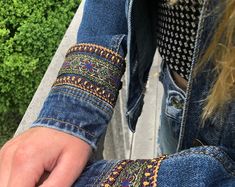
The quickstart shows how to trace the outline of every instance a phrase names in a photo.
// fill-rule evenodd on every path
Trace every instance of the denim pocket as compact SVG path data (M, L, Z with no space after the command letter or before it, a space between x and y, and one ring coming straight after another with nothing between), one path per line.
M159 78L160 82L162 82L164 90L164 93L162 101L161 118L161 122L159 132L158 142L160 146L162 153L167 154L174 153L176 150L180 130L180 126L182 118L183 113L183 109L185 101L185 94L183 90L178 87L171 76L170 72L167 66L168 65L164 63L163 65L162 63L162 69Z
M164 88L164 94L162 112L163 112L169 117L177 121L178 122L180 122L182 118L183 108L185 101L185 93L182 89L178 87L173 78L167 65L165 64L163 64L159 79L162 83Z
M178 92L173 90L169 90L167 94L166 100L165 113L167 116L172 118L178 122L180 122L182 118L183 108L185 99L183 95Z

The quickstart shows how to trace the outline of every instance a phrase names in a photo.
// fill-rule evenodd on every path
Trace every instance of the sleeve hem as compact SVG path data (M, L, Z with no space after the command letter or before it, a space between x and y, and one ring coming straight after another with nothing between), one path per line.
M66 122L60 122L54 119L47 120L45 119L39 119L31 125L30 128L39 127L45 127L53 129L69 134L78 138L86 142L87 143L95 150L97 149L97 144L96 146L97 139L94 135L81 128L74 125L70 124Z

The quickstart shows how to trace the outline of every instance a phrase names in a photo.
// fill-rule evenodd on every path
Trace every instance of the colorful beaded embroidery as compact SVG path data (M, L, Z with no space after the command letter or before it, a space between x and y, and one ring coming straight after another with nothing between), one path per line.
M160 166L161 162L166 158L166 156L162 156L160 157L155 159L147 160L137 160L133 161L129 160L125 160L118 163L111 171L105 179L105 180L101 182L101 187L157 187L157 181L158 173Z
M112 61L112 62L117 64L124 65L123 63L124 61L123 57L117 53L116 53L113 51L101 46L93 44L81 43L70 48L67 53L66 57L72 53L77 51L84 52L94 53L108 60Z
M114 52L110 50L100 46L91 44L78 44L69 49L62 67L59 72L58 77L53 86L57 86L68 85L81 89L90 93L98 97L104 101L108 103L113 107L115 104L117 98L118 92L121 87L121 78L125 70L125 65L124 60L121 56Z

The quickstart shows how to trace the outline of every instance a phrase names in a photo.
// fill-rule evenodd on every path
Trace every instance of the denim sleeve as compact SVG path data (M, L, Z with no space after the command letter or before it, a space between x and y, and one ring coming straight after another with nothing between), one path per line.
M124 160L101 160L88 164L83 172L73 185L73 187L95 186L106 187L128 186L139 187L158 187L156 186L165 187L230 187L235 186L235 163L227 153L225 147L206 146L201 147L196 147L171 155L150 159Z
M118 95L118 93L121 88L121 78L125 70L126 43L127 27L125 12L125 0L114 1L112 0L86 0L82 22L78 31L77 44L71 47L66 54L65 60L52 87L50 92L37 119L32 125L33 128L39 126L52 128L75 136L87 142L95 149L97 142L103 133L106 131L107 125L111 119L113 111Z

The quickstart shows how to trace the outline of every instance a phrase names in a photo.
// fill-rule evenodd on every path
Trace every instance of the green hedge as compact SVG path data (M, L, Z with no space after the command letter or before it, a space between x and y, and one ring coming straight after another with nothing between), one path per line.
M80 3L80 0L1 0L0 3L0 145L3 137L6 140L10 135L14 131L26 109L40 81L58 46L72 18Z

